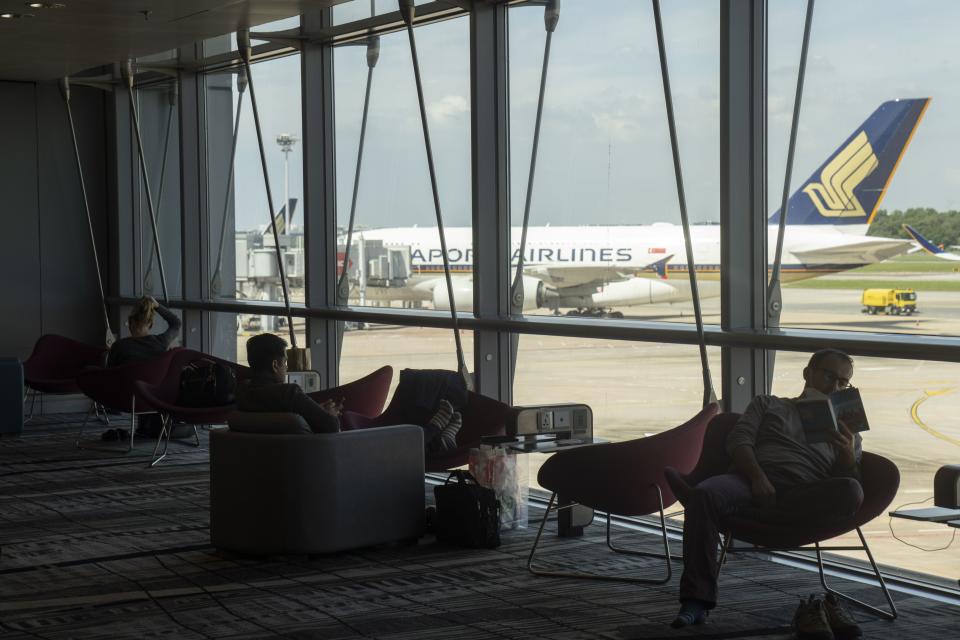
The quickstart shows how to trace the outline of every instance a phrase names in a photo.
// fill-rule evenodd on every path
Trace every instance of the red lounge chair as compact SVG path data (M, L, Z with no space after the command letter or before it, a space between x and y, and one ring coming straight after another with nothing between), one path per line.
M196 360L205 359L223 364L234 370L238 381L250 377L250 368L214 356L192 350L182 349L175 354L163 379L158 383L154 384L141 380L134 382L138 395L162 415L161 427L149 466L154 466L166 457L173 428L175 423L192 425L196 447L200 444L197 425L225 423L228 414L236 409L235 403L220 406L202 407L189 407L178 405L177 401L180 387L180 376L185 367ZM164 450L158 455L162 442Z
M559 452L545 462L538 473L538 480L541 486L553 492L528 558L527 569L535 575L585 578L651 584L662 584L670 580L672 572L664 509L677 501L663 475L664 468L670 466L685 470L691 470L699 458L707 425L718 409L718 404L712 403L683 425L651 436L623 442L596 445ZM566 570L546 570L534 566L534 558L542 533L559 493L564 500L590 507L607 514L606 537L609 548L616 552L664 558L667 566L666 577L652 579L598 574ZM610 515L635 516L659 513L664 554L638 551L615 547L610 540Z
M77 376L87 368L104 366L106 348L86 344L69 338L54 334L45 334L38 339L30 356L23 364L25 386L31 398L30 412L27 421L33 417L35 401L39 394L75 394L82 393L76 382Z
M81 440L87 423L97 404L104 408L130 414L130 439L126 452L132 450L138 414L152 413L158 410L140 396L134 383L141 381L151 384L158 384L166 375L172 360L181 349L171 350L156 358L132 362L121 366L81 372L76 379L78 387L93 402L76 440L76 447L81 448L104 449L97 447L82 446Z
M756 551L767 552L774 550L811 550L808 545L814 544L820 578L824 590L887 619L897 618L896 608L862 532L861 527L886 511L896 495L900 479L899 470L893 462L882 456L864 451L860 463L861 482L864 498L859 510L850 518L806 526L780 526L743 517L734 517L725 522L724 543L718 565L718 575L727 553ZM822 554L823 550L860 550L865 552L891 610L886 611L860 601L827 586L823 565ZM734 413L722 413L712 420L705 435L702 456L695 468L685 479L692 486L711 476L728 472L731 462L726 452L726 438L741 415ZM854 530L858 533L861 546L822 546L820 543ZM733 547L733 539L753 545L752 547Z
M340 386L311 393L310 397L319 403L329 400L338 400L343 399L343 411L369 418L379 415L385 404L393 375L393 368L388 365L380 368L362 378Z

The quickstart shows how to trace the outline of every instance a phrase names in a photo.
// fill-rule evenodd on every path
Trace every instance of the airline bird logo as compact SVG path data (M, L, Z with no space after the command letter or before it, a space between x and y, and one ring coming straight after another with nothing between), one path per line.
M879 163L865 132L861 132L822 169L820 183L811 183L802 190L807 194L821 215L825 217L858 217L867 215L854 193L859 184L877 168Z

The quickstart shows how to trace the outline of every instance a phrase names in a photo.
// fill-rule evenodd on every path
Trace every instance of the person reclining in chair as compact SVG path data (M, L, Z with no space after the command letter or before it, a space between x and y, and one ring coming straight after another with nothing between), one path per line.
M298 385L286 383L287 366L286 341L278 336L265 333L251 337L246 344L248 363L251 369L251 379L239 385L236 393L238 410L248 412L276 412L295 413L303 418L314 433L334 433L340 431L341 405L331 400L319 404L308 396Z
M842 423L832 442L807 444L795 400L762 394L753 399L728 436L726 447L733 463L730 473L709 477L692 488L674 469L666 468L665 477L684 509L683 557L684 565L679 595L682 606L672 626L676 628L704 622L708 611L717 605L717 552L723 519L738 513L780 525L848 517L858 510L863 500L863 490L859 480L859 462L862 451L860 434L852 434ZM803 372L805 387L800 397L829 394L849 386L853 371L853 360L839 350L825 349L813 354ZM828 597L828 606L835 606Z

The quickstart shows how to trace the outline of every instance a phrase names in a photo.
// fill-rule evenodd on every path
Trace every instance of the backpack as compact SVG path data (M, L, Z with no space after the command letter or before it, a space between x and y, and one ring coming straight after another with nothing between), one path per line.
M235 403L236 373L232 368L222 363L205 358L201 358L186 365L181 372L177 401L178 405L188 407L209 407L229 405Z

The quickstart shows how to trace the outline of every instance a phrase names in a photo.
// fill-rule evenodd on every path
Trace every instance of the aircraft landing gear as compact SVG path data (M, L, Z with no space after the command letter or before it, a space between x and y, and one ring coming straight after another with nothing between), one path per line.
M566 314L569 317L609 318L610 319L621 319L624 317L622 312L618 311L609 311L599 308L578 308L567 311Z

